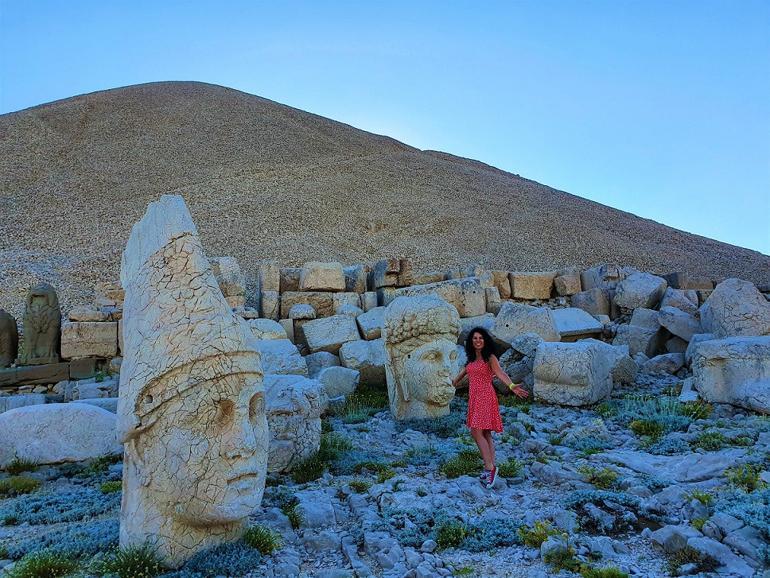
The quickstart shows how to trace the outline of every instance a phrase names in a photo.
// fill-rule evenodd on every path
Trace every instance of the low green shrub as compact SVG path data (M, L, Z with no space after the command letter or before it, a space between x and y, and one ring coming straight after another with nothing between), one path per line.
M540 520L535 522L532 527L521 526L518 530L519 537L526 546L535 548L539 548L546 539L550 536L559 534L560 532L552 526L551 522L544 520Z
M103 558L94 563L92 570L97 576L115 576L119 578L151 578L162 574L165 569L156 551L147 545L120 548L109 553Z
M25 476L12 476L8 478L0 479L0 497L9 497L18 496L24 494L28 494L35 491L40 488L41 484L39 480Z
M629 575L615 567L610 566L603 568L595 568L585 567L580 570L580 574L582 578L629 578Z
M606 467L601 469L597 469L590 466L582 466L577 469L579 473L586 477L586 481L598 488L606 490L616 486L619 475L616 471Z
M249 528L244 535L243 540L245 544L258 550L262 555L269 555L281 547L282 543L280 534L262 525L257 525Z
M372 484L369 481L360 479L354 479L349 482L350 488L356 493L364 493L368 491Z
M714 501L714 497L711 493L700 490L693 490L688 494L688 498L692 500L696 500L707 506L712 505Z
M54 578L66 576L76 571L79 565L77 561L57 551L47 550L37 551L26 555L17 562L10 571L3 574L4 578Z
M749 493L759 489L763 489L767 485L760 478L762 468L757 464L748 463L742 465L727 469L725 473L729 482L733 485L740 488Z
M119 492L122 490L122 481L109 481L103 482L100 486L100 491L104 494Z
M651 420L634 420L629 423L629 428L633 433L639 437L648 437L652 441L656 441L661 437L664 432L664 427L662 423Z
M506 461L502 463L497 466L498 469L497 474L505 478L514 478L520 475L523 469L523 465L520 461L515 458L511 458Z
M319 479L324 473L326 469L326 462L321 459L317 453L294 465L290 475L292 480L298 484L302 484Z
M704 432L691 442L691 447L703 449L707 451L717 451L728 445L729 445L729 440L723 433L716 431L714 432Z
M456 478L465 475L473 475L479 471L480 459L478 452L470 450L464 450L455 456L443 462L439 467L439 471L448 478Z
M10 475L17 475L29 471L35 471L39 467L37 463L31 460L28 460L24 458L15 457L8 464L5 469Z
M709 555L702 553L690 546L686 546L682 549L669 555L668 560L668 569L671 575L677 575L680 567L687 564L696 564L694 573L706 573L715 571L720 566L719 562Z
M445 522L438 526L436 530L436 542L439 548L444 549L452 547L458 547L463 541L466 535L466 530L465 525L456 520Z

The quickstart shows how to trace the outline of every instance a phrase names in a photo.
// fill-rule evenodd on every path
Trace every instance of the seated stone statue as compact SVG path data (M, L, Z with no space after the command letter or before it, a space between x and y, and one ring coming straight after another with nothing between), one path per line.
M449 404L455 392L452 380L457 369L457 340L460 330L459 316L456 309L435 295L413 297L398 297L389 304L385 312L383 331L386 353L386 378L391 412L395 419L400 420L443 416L449 414Z
M121 370L117 433L125 448L120 534L120 546L147 544L156 549L167 566L178 567L198 551L242 536L248 516L261 504L267 463L268 437L261 363L248 324L234 315L219 289L186 206L179 196L165 196L150 205L143 219L134 226L122 259L121 280L126 291L123 316L124 356Z
M19 360L20 365L37 365L60 362L59 352L61 317L61 313L57 295L54 288L49 283L40 283L31 289L27 295L26 306L23 318L24 333L23 346L23 354Z

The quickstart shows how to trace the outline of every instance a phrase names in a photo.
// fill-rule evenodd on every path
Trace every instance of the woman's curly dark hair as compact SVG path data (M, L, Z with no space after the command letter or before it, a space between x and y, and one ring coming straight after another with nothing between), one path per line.
M475 350L472 343L473 337L476 333L480 334L484 340L484 345L481 351L481 355L485 362L488 362L491 355L495 354L495 347L493 339L487 330L482 327L474 327L469 333L466 339L465 344L466 358L467 356L466 365L476 360Z

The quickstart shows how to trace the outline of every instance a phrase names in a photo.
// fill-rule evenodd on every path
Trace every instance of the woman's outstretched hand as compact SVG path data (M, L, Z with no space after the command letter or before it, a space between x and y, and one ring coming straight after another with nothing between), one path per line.
M513 384L508 385L511 392L518 397L523 399L528 397L529 393L521 387L521 384Z

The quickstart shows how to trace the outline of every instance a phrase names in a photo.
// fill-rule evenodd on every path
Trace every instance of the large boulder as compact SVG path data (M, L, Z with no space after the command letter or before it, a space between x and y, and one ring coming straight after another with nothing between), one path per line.
M701 321L704 332L712 333L718 338L738 336L758 336L770 334L770 304L752 283L735 278L731 278L719 283L701 308Z
M665 334L660 325L658 312L650 309L639 308L634 311L630 323L618 326L612 345L628 346L629 354L633 357L640 353L648 357L654 357L664 347Z
M280 293L280 318L290 318L289 313L296 304L308 304L312 306L318 318L332 316L334 311L333 293L318 291L289 291Z
M337 262L321 263L323 262L309 262L304 264L300 274L300 291L345 291L346 284L345 277L342 265Z
M398 289L394 291L393 298L401 296L421 296L434 294L455 307L461 318L479 316L486 313L486 293L479 277L469 277L465 278L455 279L424 285L417 285Z
M614 289L620 281L622 281L626 276L634 271L633 269L624 267L614 264L603 264L587 269L581 273L581 284L584 292L595 288L610 289Z
M601 334L604 326L597 319L580 308L571 307L551 310L556 329L563 341L577 339Z
M694 334L701 333L701 324L698 318L675 307L669 306L665 306L660 309L658 317L658 321L662 327L666 328L669 332L685 341L689 342Z
M356 390L360 377L360 373L356 370L339 366L323 368L316 376L323 386L325 393L330 400L350 395Z
M344 343L360 340L360 337L355 318L347 315L335 315L330 317L318 319L306 322L302 327L307 344L311 352L326 351L337 354Z
M328 352L323 351L306 355L304 358L307 364L308 370L308 374L310 378L315 378L320 371L328 367L340 366L340 360L338 356Z
M633 309L641 307L646 308L651 308L658 304L664 293L667 287L667 283L665 279L645 272L635 272L630 275L618 283L615 292L614 301L620 307L628 309Z
M234 257L213 257L209 259L214 274L218 284L228 304L233 308L241 308L245 305L246 287L245 277L239 265Z
M512 342L514 338L521 334L530 332L538 334L544 341L557 342L561 339L555 324L551 310L543 307L535 307L521 303L505 302L494 322L493 336L498 340L508 345Z
M644 363L640 368L643 373L652 374L674 374L684 366L685 361L683 353L668 353L655 356Z
M553 290L553 285L556 272L512 272L510 275L510 282L513 297L517 299L542 300L546 300L550 298Z
M560 343L544 342L538 346L533 369L534 379L534 398L545 402L571 406L581 406L590 405L607 398L611 394L613 383L612 377L613 359L604 348L593 342Z
M16 395L0 396L0 414L13 409L29 406L45 404L47 400L45 394L22 394Z
M365 339L370 340L381 338L381 332L384 320L385 307L376 307L356 317L356 321L361 333Z
M265 389L265 406L270 434L267 468L269 472L288 472L298 463L316 453L320 447L321 427L320 417L326 407L327 401L323 386L318 380L292 375L266 375L264 379Z
M308 376L308 369L307 364L297 348L289 339L267 339L263 340L255 340L254 345L255 349L261 354L261 361L263 370L265 374L295 375Z
M69 359L87 357L111 358L117 355L118 347L118 322L80 322L64 321L61 328L61 355L63 359Z
M360 375L360 384L364 386L386 386L385 370L386 356L384 340L380 338L372 341L360 340L347 342L340 348L339 356L342 366L359 371Z
M608 290L599 287L595 287L590 289L576 293L571 298L571 303L573 307L579 308L592 315L605 315L609 316L611 312L611 307L610 300L608 296Z
M0 445L0 468L5 467L16 457L40 464L52 464L81 461L107 455L114 455L122 453L122 446L116 439L116 416L108 411L91 405L81 404L46 404L21 407L0 414L0 437L3 441Z
M279 322L271 319L258 318L249 320L247 322L255 338L259 340L282 340L288 338L287 332Z
M693 347L691 352L692 360L693 384L703 399L711 402L726 403L763 413L770 413L770 335L759 337L735 337L697 342Z
M699 301L697 291L693 290L676 289L668 286L664 294L660 304L661 308L668 306L675 307L687 313L694 315L698 312L698 307Z

